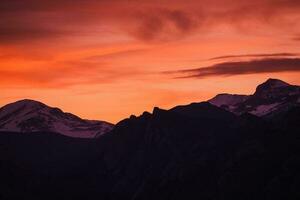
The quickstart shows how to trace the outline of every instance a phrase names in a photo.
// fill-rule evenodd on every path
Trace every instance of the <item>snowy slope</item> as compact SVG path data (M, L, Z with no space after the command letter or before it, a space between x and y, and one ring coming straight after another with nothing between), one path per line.
M227 109L231 109L235 107L235 105L236 105L245 101L248 99L248 96L246 95L228 94L224 93L225 94L219 94L210 100L208 101L212 104L216 106L220 107L224 106L229 108Z
M249 113L253 114L257 116L266 116L273 113L285 110L292 106L299 105L300 91L300 87L298 86L291 85L283 81L276 79L268 79L267 81L259 85L256 89L255 93L251 95L240 95L224 94L220 94L213 98L208 101L212 104L225 109L239 115L245 113Z
M68 136L72 137L87 138L92 138L97 137L109 131L113 128L113 125L109 123L101 121L95 121L82 119L72 114L63 112L63 111L57 108L50 107L40 102L26 99L27 100L22 100L6 105L0 109L0 131L25 132L48 131L59 133Z

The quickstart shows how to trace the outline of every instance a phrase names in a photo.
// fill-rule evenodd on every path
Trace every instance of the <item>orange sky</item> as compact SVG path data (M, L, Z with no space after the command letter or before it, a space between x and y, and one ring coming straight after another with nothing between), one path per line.
M84 118L107 120L114 123L132 114L139 114L146 110L151 111L154 106L169 108L176 105L202 101L222 92L248 94L253 92L256 85L271 77L281 79L290 83L300 85L300 12L300 1L290 0L255 0L251 1L217 0L151 0L104 0L100 1L92 0L1 0L0 10L0 106L16 100L27 98L38 100L51 106L55 106ZM210 59L222 56L229 56L224 58Z

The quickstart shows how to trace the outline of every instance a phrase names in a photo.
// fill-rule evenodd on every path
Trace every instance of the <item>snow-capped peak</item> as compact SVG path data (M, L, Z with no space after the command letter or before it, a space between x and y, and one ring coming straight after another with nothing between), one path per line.
M4 117L6 115L13 113L19 112L23 112L35 110L44 108L46 105L40 102L32 100L26 99L22 100L20 100L16 102L12 103L6 105L1 108L0 109L0 118Z
M26 132L47 131L60 133L64 135L72 137L89 138L93 138L103 134L111 130L113 125L109 123L101 121L89 120L82 119L70 113L66 113L58 108L54 108L46 105L40 102L33 100L25 99L12 103L8 104L0 108L0 131Z
M295 105L299 105L300 91L300 87L298 86L291 85L283 81L276 79L268 79L267 81L259 85L253 95L239 95L221 94L208 101L215 106L221 107L236 114L250 113L259 116L264 116L269 114L280 110L284 110L289 107Z

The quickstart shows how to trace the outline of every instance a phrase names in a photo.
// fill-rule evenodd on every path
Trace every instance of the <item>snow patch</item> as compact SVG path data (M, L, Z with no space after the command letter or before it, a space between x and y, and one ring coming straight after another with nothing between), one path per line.
M281 104L279 103L272 103L274 104L264 105L260 105L256 107L253 111L250 111L250 113L258 116L262 116L267 114L271 112L276 109L277 106Z
M225 105L231 107L239 103L241 103L247 100L248 96L246 95L238 95L224 94L220 94L208 101L209 102L214 105L219 107Z

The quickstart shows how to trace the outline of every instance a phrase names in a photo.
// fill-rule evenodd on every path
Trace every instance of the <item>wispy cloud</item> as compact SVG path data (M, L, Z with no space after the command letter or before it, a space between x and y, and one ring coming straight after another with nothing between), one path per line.
M295 40L293 41L300 41L300 34L298 35L297 35L291 39Z
M262 58L271 57L290 57L299 56L299 54L295 53L275 53L271 54L248 54L232 55L227 55L215 57L208 59L211 60L220 60L224 59L239 58L252 58L254 57L259 58L264 57Z
M185 36L195 30L201 25L200 10L199 11L198 16L186 10L181 9L159 8L152 9L148 10L138 11L135 15L134 13L136 24L133 30L132 34L139 39L144 40L152 41L153 40L167 40Z
M258 60L243 61L237 62L225 62L212 65L211 66L198 68L167 72L165 73L171 74L175 74L177 78L202 78L214 76L231 76L235 75L254 74L264 73L281 72L286 72L290 71L296 72L296 71L300 72L300 58L265 58Z
M140 48L139 49L125 50L121 50L116 52L103 54L104 55L94 55L87 58L86 59L86 60L95 61L100 61L104 59L111 59L121 57L132 55L134 55L148 51L146 50L148 49Z
M55 62L29 69L23 69L15 70L0 68L0 84L7 87L14 86L18 87L23 86L29 87L44 88L63 88L70 87L78 85L87 85L100 84L113 83L121 80L128 79L140 75L141 72L133 69L124 71L117 68L111 68L106 62L87 59L83 58L84 59L71 60L60 62ZM51 67L55 65L55 69Z

